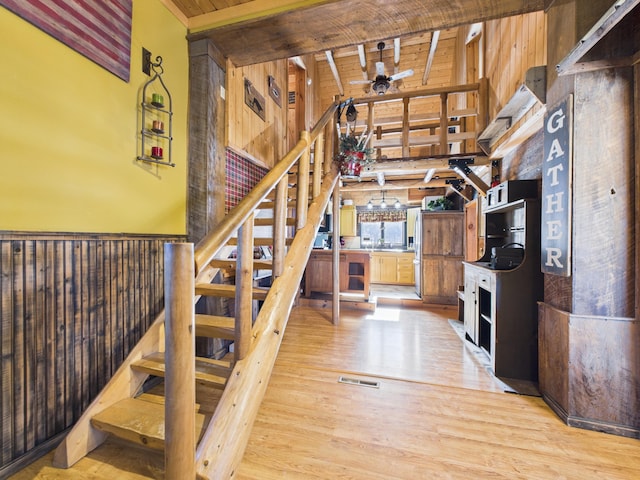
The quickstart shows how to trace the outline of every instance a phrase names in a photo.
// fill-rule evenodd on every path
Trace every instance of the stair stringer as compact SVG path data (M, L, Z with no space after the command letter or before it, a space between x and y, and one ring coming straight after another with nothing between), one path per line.
M165 310L163 309L103 389L87 408L69 431L54 453L53 465L58 468L68 468L99 446L107 439L108 434L97 429L91 425L91 418L121 400L136 397L149 375L131 368L132 364L151 354L165 350ZM204 267L198 276L197 282L210 283L221 269L212 267ZM229 257L232 247L222 247L216 254L224 258ZM199 300L201 296L194 296L194 305Z

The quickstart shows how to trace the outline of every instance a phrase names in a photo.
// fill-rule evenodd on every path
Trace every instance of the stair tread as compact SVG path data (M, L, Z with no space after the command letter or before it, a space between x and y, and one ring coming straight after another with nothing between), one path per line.
M195 326L196 336L199 336L213 338L221 338L231 340L235 340L235 318L231 317L201 314L195 314Z
M119 438L157 450L163 450L165 435L164 410L164 403L152 402L136 398L127 398L118 402L92 417L91 422L94 427L100 430L111 434ZM209 417L194 411L196 427L196 442L199 441L204 432Z
M274 223L274 218L257 218L255 219L254 220L254 225L259 226L272 226ZM295 218L290 217L286 217L286 224L287 226L291 226L295 225Z
M211 266L217 268L221 268L229 270L236 270L237 259L213 259L210 263ZM272 270L272 260L266 259L261 260L253 260L253 270L259 270L263 269L266 270Z
M253 239L254 246L273 246L274 242L273 238L265 237L257 237ZM228 242L227 245L233 246L237 246L237 237L231 237ZM292 244L293 238L285 238L285 244L289 246Z
M216 284L196 284L195 291L196 295L215 296L230 298L235 297L236 285ZM252 292L252 299L264 300L269 290L269 288L253 287Z
M216 388L224 388L231 371L231 369L227 362L199 357L195 358L196 381L202 384L206 384ZM132 364L132 368L152 375L164 377L165 373L165 357L164 352L156 352L137 361Z

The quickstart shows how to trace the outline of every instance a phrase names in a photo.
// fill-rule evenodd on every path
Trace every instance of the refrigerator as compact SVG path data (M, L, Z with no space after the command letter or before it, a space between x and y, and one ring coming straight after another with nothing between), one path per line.
M414 266L415 288L417 295L421 298L422 253L422 211L419 211L415 218L414 231L414 257L413 262Z

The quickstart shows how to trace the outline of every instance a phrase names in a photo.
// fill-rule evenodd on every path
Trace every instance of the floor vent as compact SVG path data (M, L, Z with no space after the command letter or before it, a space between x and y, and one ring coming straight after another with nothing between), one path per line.
M338 380L339 383L343 383L347 384L363 386L373 388L380 388L380 383L376 381L363 380L351 378L340 376Z

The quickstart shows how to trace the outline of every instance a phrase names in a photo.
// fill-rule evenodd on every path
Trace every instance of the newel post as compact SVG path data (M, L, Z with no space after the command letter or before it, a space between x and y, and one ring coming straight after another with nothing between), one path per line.
M194 247L192 243L166 243L164 252L165 258L165 358L166 365L165 380L165 478L170 479L182 478L187 479L195 479L195 339L194 332L195 310L194 302L195 280Z

